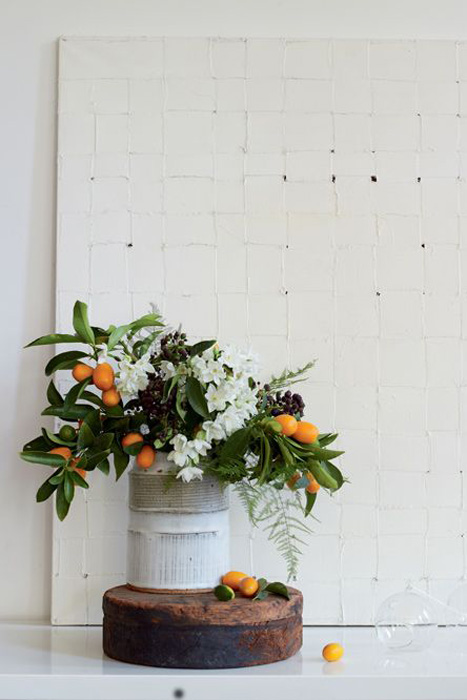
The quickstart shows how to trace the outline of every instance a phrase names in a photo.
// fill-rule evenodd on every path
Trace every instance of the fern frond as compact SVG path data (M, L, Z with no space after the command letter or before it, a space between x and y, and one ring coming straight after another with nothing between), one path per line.
M277 377L272 376L272 377L268 383L270 387L270 391L277 391L292 385L306 380L306 374L314 365L316 361L311 361L302 367L295 370L285 370Z
M297 515L303 515L303 508L298 493L287 494L269 485L264 485L260 488L245 482L236 485L236 490L242 503L246 510L253 525L262 527L286 563L288 580L295 579L298 572L299 559L302 553L300 545L307 546L302 535L310 535L311 531Z
M261 500L263 496L262 489L256 487L245 480L235 484L235 490L240 500L248 515L250 521L255 527L257 524L257 511Z

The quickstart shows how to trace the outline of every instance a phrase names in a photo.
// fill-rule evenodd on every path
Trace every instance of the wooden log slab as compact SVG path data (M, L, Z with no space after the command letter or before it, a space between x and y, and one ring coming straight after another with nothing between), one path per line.
M285 659L298 652L302 644L302 594L297 589L289 588L290 600L272 594L262 601L255 601L239 596L228 602L219 602L212 592L140 592L121 585L106 591L103 600L104 619L103 628L103 650L109 657L125 662L160 667L209 669L230 668L266 664Z

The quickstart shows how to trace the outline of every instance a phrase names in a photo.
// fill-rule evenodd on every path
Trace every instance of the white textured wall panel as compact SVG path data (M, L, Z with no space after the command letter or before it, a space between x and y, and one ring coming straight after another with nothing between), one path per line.
M251 345L263 356L265 375L316 357L320 360L303 390L309 418L324 430L338 429L346 453L341 466L351 482L332 500L322 493L315 513L319 519L303 558L299 585L305 594L305 622L369 624L377 601L411 581L436 595L446 595L466 573L463 465L467 448L465 312L467 129L467 44L448 41L381 41L253 39L63 39L60 48L57 307L59 331L69 330L72 302L78 297L88 302L95 323L122 322L146 312L149 302L157 303L171 323L182 322L190 334ZM56 623L99 623L103 589L124 579L126 512L126 480L116 485L93 473L91 488L63 525L55 521L53 619ZM283 563L261 532L251 532L243 512L232 506L232 566L261 576L284 578Z

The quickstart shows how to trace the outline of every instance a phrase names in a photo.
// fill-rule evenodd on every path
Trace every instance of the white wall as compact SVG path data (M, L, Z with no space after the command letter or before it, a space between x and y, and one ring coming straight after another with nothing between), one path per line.
M399 0L391 2L333 0L290 2L247 0L239 2L175 0L67 0L0 0L0 82L2 99L0 157L0 211L2 215L3 254L2 285L2 395L3 405L2 440L4 457L0 480L0 560L3 565L0 604L0 618L48 618L50 609L51 514L46 506L34 506L34 494L42 475L19 461L16 454L23 441L38 431L45 384L41 373L48 352L35 349L24 353L19 350L26 341L50 329L54 325L55 183L56 40L61 35L172 35L412 38L467 38L467 5L461 0L431 2Z

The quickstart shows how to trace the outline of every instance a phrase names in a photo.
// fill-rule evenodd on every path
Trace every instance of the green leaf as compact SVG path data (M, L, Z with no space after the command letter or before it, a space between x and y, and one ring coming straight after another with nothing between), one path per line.
M26 452L26 451L47 452L53 446L49 443L51 442L43 436L40 436L27 443L23 446L23 451Z
M174 388L177 384L180 378L176 375L166 381L164 385L163 396L163 402L167 401L167 400Z
M90 446L94 443L95 437L93 432L87 423L84 421L79 430L78 435L78 440L77 445L80 450Z
M87 386L91 383L92 379L90 376L81 382L74 385L70 390L66 396L64 402L64 410L67 411L80 399Z
M105 459L97 465L97 467L100 471L106 475L108 475L110 471L110 464L108 459Z
M267 436L263 435L262 441L263 445L262 454L262 460L257 464L261 467L261 472L258 481L258 485L262 485L267 481L270 474L271 462L271 448L269 440Z
M271 593L282 596L290 600L290 596L286 585L280 582L273 582L268 584L265 590Z
M123 451L128 455L133 456L137 456L141 450L144 445L144 444L141 440L140 442L130 445L123 447Z
M205 341L202 341L195 344L190 348L190 356L193 357L202 354L204 351L209 349L215 345L217 341L215 340L209 340Z
M334 465L330 462L326 461L325 465L327 470L337 483L338 484L337 489L341 488L344 482L344 479L342 474L340 470Z
M70 503L66 499L64 492L63 484L60 484L57 490L56 495L56 510L58 518L63 521L67 514L69 510Z
M322 434L318 434L318 440L320 447L324 447L330 444L336 440L338 436L338 433L326 433Z
M114 440L114 435L111 433L104 433L95 438L92 449L94 454L95 453L107 450L110 448Z
M122 406L121 405L118 405L110 407L105 407L105 412L107 416L116 418L124 416L124 410Z
M47 452L35 451L24 451L20 453L20 457L25 461L32 463L35 463L56 468L65 466L66 462L65 458L60 455L56 454L51 454Z
M286 466L291 467L295 465L295 461L290 451L283 440L282 436L278 435L274 438L279 448L281 455Z
M313 507L315 503L317 497L317 493L312 493L306 492L306 503L304 513L305 517L306 517L310 514Z
M116 480L118 480L124 472L128 465L129 457L126 453L125 454L116 440L112 444L111 450L114 457L114 463L116 474Z
M100 463L106 459L110 453L109 449L90 455L88 455L87 460L86 471L89 471L100 465Z
M56 471L54 475L49 479L49 483L56 486L60 484L64 480L65 474L64 468Z
M188 401L195 412L202 417L206 419L210 419L210 416L207 404L201 384L195 377L187 377L186 386L186 394Z
M90 409L84 419L84 423L91 429L94 435L98 435L102 429L102 425L100 417L100 413L98 409L94 409L90 407Z
M261 601L267 598L268 596L269 595L267 590L265 588L264 590L260 590L254 597L253 600Z
M84 452L79 459L79 461L74 465L74 469L82 469L87 470L87 456Z
M65 472L64 482L63 483L64 495L69 504L72 502L74 495L74 483L69 472Z
M156 338L160 335L161 331L158 330L151 333L145 338L141 340L136 342L133 346L133 351L138 357L142 357L149 349L152 344Z
M76 404L65 411L63 406L52 406L48 407L42 411L41 415L54 416L61 418L66 421L76 421L81 419L84 420L88 414L93 410L91 406L84 404Z
M35 346L51 345L63 343L79 343L80 339L76 336L68 334L49 334L38 338L25 346L25 348Z
M52 443L56 445L60 445L64 446L73 447L75 446L75 442L70 442L62 440L59 436L44 428L42 428L42 432L44 437Z
M129 325L123 325L113 329L111 333L107 342L108 349L111 350L117 345L122 338L129 330Z
M325 463L321 462L317 462L313 460L306 462L309 469L315 478L322 487L327 488L333 491L337 490L340 486L338 481L333 475L330 470Z
M36 494L36 502L40 503L46 500L56 491L57 487L56 485L51 484L50 479L48 479L40 486Z
M187 412L182 408L183 395L181 391L177 391L176 398L176 405L175 405L177 413L183 422L184 420L185 422L186 414Z
M247 428L241 428L233 433L225 442L220 453L220 462L227 461L234 458L241 458L244 454L249 443L251 433L251 429Z
M87 306L84 302L76 301L73 311L73 326L77 334L83 342L93 345L95 344L95 336L88 321Z
M321 460L330 460L335 458L345 453L343 451L329 450L310 444L309 446L310 450L315 458Z
M107 408L100 397L93 393L93 392L85 390L82 395L81 398L82 398L98 406L104 410Z
M48 385L47 394L47 398L50 405L55 406L61 406L64 404L64 400L59 392L55 386L55 385L52 379Z
M59 354L52 358L47 364L45 368L45 372L46 376L49 376L59 369L72 369L79 359L89 356L84 351L68 351Z
M71 471L69 474L73 482L78 486L82 488L87 489L89 488L89 486L85 479L79 474L75 471Z
M151 313L143 316L129 324L128 327L129 331L134 332L143 328L158 326L162 327L164 325L161 321L160 315L155 313Z

